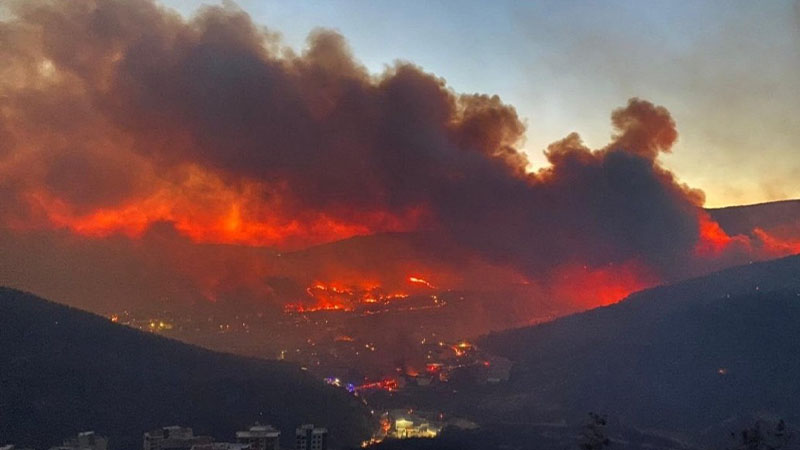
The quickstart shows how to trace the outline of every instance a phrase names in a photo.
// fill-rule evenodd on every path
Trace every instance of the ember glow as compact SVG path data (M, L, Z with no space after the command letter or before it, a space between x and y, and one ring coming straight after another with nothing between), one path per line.
M409 282L425 286L432 289L436 289L437 288L424 279L416 277L411 276L407 278Z
M735 244L749 245L748 238L741 236L731 237L722 229L720 225L716 222L705 212L698 213L699 221L699 228L700 232L696 250L698 254L706 256L712 256L721 254Z
M771 234L761 228L757 228L753 230L754 235L762 242L767 252L774 255L788 255L800 253L800 236L792 232L789 237L782 237L775 234Z
M251 246L273 246L288 248L334 241L358 235L366 235L378 231L406 231L416 228L422 214L420 209L392 213L381 211L364 211L354 220L343 220L320 213L306 212L300 217L282 217L274 212L280 210L280 205L263 200L268 188L260 183L251 182L236 186L228 186L218 176L193 166L186 171L180 185L162 188L144 197L130 200L119 205L99 208L89 211L79 211L54 193L45 191L32 193L26 197L29 208L40 212L45 219L45 223L16 222L20 228L31 226L62 228L87 237L103 237L119 233L134 238L140 237L153 224L161 222L171 223L176 230L198 243L241 244Z
M632 293L658 284L659 280L650 273L641 265L634 262L630 262L625 264L600 268L566 266L557 270L552 282L554 294L583 308L587 308L611 304L621 300Z
M378 284L366 282L356 286L348 286L341 283L326 283L317 282L306 288L307 298L301 303L289 303L283 308L287 312L344 311L352 311L361 305L367 304L384 303L407 298L409 294L402 292L387 292Z
M723 267L800 252L800 225L775 230L756 226L737 234L727 232L704 209L704 192L684 183L660 161L678 139L678 127L667 108L633 97L611 112L611 141L605 146L590 149L576 132L550 145L543 153L547 163L533 171L523 150L527 121L495 94L459 94L441 78L411 63L399 62L373 74L353 55L344 36L325 29L312 32L304 49L289 51L277 37L234 6L205 7L188 20L150 1L12 2L0 28L0 128L0 229L8 271L3 282L97 309L111 298L149 302L268 304L278 311L354 310L364 306L459 290L485 292L503 285L530 288L531 304L547 298L564 306L558 313L612 303L641 288L683 279ZM497 294L496 309L506 308L503 295ZM521 323L530 318L508 313Z

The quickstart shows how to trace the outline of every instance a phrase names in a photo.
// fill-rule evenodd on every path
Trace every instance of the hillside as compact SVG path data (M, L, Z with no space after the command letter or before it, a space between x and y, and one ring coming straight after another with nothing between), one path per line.
M774 229L784 227L800 227L800 200L785 200L758 204L707 209L712 218L730 235L749 234L756 228L767 229Z
M590 411L601 411L630 426L676 433L699 439L707 427L718 427L722 422L760 414L782 417L791 422L800 422L800 356L800 255L778 260L732 268L705 277L640 292L617 304L564 318L547 324L490 335L481 342L487 349L514 359L516 363L510 383L503 391L493 393L476 401L472 414L503 421L572 421Z
M212 352L117 325L99 316L46 301L16 290L0 288L0 435L3 441L22 447L44 448L60 443L61 438L89 428L109 437L111 449L117 450L140 449L142 432L156 427L175 424L192 426L196 433L207 434L221 440L232 440L235 431L255 422L269 423L281 429L287 446L292 445L294 427L306 421L329 427L332 442L344 445L356 445L370 434L372 427L371 417L366 407L344 391L327 387L295 366L274 361L259 360Z

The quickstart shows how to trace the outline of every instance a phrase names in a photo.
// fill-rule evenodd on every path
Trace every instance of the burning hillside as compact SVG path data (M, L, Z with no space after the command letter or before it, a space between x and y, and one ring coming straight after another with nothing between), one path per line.
M394 300L408 298L408 294L400 292L386 293L380 285L372 285L364 287L340 286L335 283L329 284L316 283L305 289L311 305L307 306L290 303L285 306L285 311L310 312L321 310L339 310L352 311L358 306L364 304L387 303Z
M574 133L546 149L549 166L531 174L525 154L518 150L526 129L513 107L494 96L456 93L443 80L410 63L398 63L379 74L369 73L352 55L343 37L332 31L315 31L301 53L285 48L275 33L263 29L236 7L206 7L189 21L149 0L53 2L38 0L12 3L0 33L0 125L0 212L3 282L29 288L71 302L96 307L104 302L193 302L203 300L265 304L280 309L353 309L354 304L398 300L417 292L456 289L486 290L502 285L529 286L531 297L551 298L572 309L613 302L635 290L741 262L798 252L798 233L758 230L730 235L702 209L704 193L682 183L658 161L679 137L668 110L636 97L610 115L614 134L606 147L592 150ZM317 246L357 236L366 238L336 247Z

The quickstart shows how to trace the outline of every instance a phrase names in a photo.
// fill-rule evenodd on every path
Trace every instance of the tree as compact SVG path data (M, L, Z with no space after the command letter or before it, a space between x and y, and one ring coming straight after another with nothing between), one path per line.
M758 419L753 426L745 428L738 433L731 433L731 438L737 443L730 450L779 450L788 448L792 437L792 433L788 429L783 419L777 422L773 429L766 423Z

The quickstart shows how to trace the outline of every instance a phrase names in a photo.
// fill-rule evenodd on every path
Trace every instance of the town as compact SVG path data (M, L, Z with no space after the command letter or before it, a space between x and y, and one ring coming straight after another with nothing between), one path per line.
M126 311L106 314L110 321L143 331L160 335L215 350L248 356L292 362L313 373L330 384L340 384L351 392L364 395L379 389L395 391L408 386L427 387L449 382L454 385L497 383L507 380L512 366L509 360L478 348L464 337L472 338L467 328L460 327L451 315L465 299L463 293L445 292L438 295L410 297L400 302L385 302L377 313L370 309L353 311L344 309L288 310L277 316L258 312L240 312L231 316L217 310L206 315L183 311ZM432 310L421 310L414 307L425 302L438 306Z
M226 442L216 441L211 436L201 435L195 435L192 428L173 425L149 431L143 434L143 450L281 450L280 441L281 431L269 425L256 424L246 429L235 433L235 442ZM328 450L328 429L304 423L295 430L294 450ZM52 447L48 450L105 450L114 449L113 443L109 445L108 439L97 434L93 431L85 431L65 439L62 445ZM36 449L17 448L13 445L0 446L0 450L34 450Z
M195 434L193 428L176 425L162 427L143 433L143 441L142 450L291 450L280 445L282 431L272 426L257 423L245 430L237 431L233 442L215 440L212 436ZM389 439L401 439L417 437L434 438L445 426L463 429L476 429L479 425L463 419L452 418L445 420L443 414L428 413L420 411L396 409L382 413L379 419L380 427L371 439L362 443L362 448ZM328 429L312 424L302 424L295 429L293 450L329 450ZM91 430L80 432L65 439L61 445L53 446L46 450L115 450L114 445L105 437ZM26 447L17 447L12 444L1 444L0 450L40 450Z

